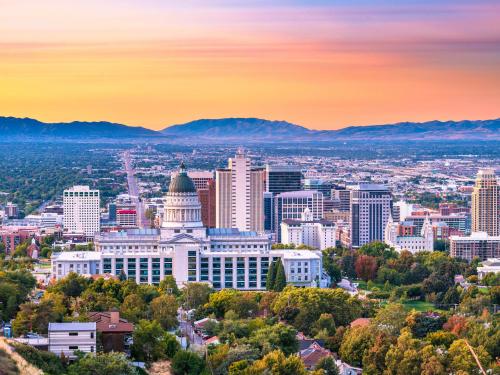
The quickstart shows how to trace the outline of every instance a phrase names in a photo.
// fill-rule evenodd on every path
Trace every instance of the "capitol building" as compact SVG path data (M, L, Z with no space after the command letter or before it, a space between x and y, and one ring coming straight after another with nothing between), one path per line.
M322 259L320 251L286 249L271 250L271 237L264 232L243 231L233 228L204 228L201 218L201 207L194 183L188 175L185 166L181 164L179 172L170 183L169 190L164 199L165 205L163 220L160 229L132 229L124 231L98 233L95 237L95 252L65 252L54 254L52 258L52 273L54 278L59 279L71 272L87 275L99 274L124 275L138 283L157 284L166 276L172 275L180 286L190 282L208 282L216 289L229 288L248 290L264 290L268 269L271 261L281 258L284 266L288 283L297 286L328 286L328 280L322 271Z

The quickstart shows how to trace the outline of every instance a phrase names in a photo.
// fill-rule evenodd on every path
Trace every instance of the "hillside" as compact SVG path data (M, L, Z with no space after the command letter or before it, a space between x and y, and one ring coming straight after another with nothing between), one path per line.
M82 122L78 121L67 123L45 123L29 118L0 117L0 134L2 134L2 138L21 139L31 138L35 139L52 138L85 139L108 138L125 138L148 137L155 137L162 136L158 132L140 127L134 127L108 122Z

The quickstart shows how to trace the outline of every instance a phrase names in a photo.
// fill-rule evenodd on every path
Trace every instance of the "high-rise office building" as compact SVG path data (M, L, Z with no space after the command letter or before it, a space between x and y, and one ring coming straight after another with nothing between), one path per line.
M100 230L100 199L99 190L92 190L87 186L75 186L64 191L63 195L64 225L64 230L73 233L83 233L86 237L91 238Z
M278 166L266 165L266 192L274 193L274 195L290 191L296 191L301 190L301 185L302 173L299 167L286 165Z
M324 198L326 199L330 199L331 197L331 193L333 186L332 182L325 181L321 179L305 179L304 182L303 189L306 190L316 190L322 193Z
M262 231L264 228L264 208L263 199L265 175L265 170L262 168L252 168L250 159L246 157L242 151L239 151L234 158L229 158L228 169L218 169L216 172L216 224L218 228L236 228L242 231Z
M323 202L323 193L313 190L309 190L307 191L301 191L287 192L279 194L274 197L274 205L275 209L274 218L274 229L277 241L281 242L281 234L280 225L283 220L288 219L301 219L302 215L306 208L308 209L312 216L313 220L318 220L323 218L324 211Z
M384 241L384 232L392 210L392 195L386 186L380 185L362 183L348 188L351 190L351 243L353 247L359 247L364 245L373 241Z
M500 189L493 169L486 169L482 170L479 170L475 183L474 189L472 193L472 232L485 232L491 236L496 236L500 235L499 210L499 202Z

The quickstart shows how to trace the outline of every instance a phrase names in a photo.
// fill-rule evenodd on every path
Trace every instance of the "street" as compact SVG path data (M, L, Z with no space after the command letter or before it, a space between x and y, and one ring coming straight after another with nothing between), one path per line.
M123 155L123 159L126 173L127 173L128 192L133 204L135 204L137 213L137 224L139 228L149 227L149 223L145 212L144 206L140 198L140 194L137 182L137 178L135 176L135 171L133 167L131 161L130 154L127 150Z

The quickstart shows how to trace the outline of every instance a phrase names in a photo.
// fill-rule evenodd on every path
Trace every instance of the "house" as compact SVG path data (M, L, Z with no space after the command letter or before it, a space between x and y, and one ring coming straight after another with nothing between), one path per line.
M127 340L132 334L134 329L134 325L126 320L120 317L120 314L118 310L113 310L109 312L89 312L89 320L90 320L96 323L96 330L100 335L100 340L102 344L104 353L113 351L118 352L123 352L128 349L128 345L126 345Z
M96 347L96 322L87 322L83 323L77 322L69 322L67 323L49 323L48 332L48 345L49 351L59 356L63 355L72 360L76 358L75 351L80 351L86 353L95 353Z
M212 319L207 317L194 322L193 324L194 328L195 331L199 333L199 332L203 332L206 324L210 322L217 323L219 322L215 319Z
M302 333L303 332L298 332L296 336L299 346L299 352L308 348L315 342L319 345L323 347L324 345L324 340L318 339L309 338Z
M315 368L320 361L324 358L333 356L333 353L329 350L324 348L315 341L309 346L309 347L300 351L299 355L305 365L306 369L310 370Z
M360 368L354 367L340 360L337 360L336 363L337 366L339 371L339 375L361 375L362 373L362 369Z
M219 345L220 343L219 337L218 336L214 336L209 338L203 343L207 346L212 345Z

